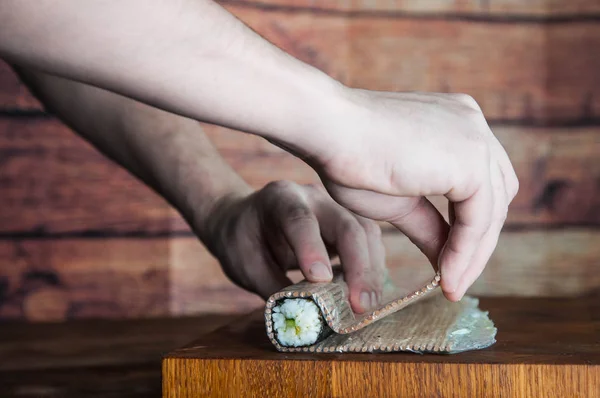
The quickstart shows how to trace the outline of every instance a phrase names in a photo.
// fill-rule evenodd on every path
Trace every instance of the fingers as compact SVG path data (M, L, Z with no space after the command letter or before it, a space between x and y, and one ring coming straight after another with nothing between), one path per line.
M282 181L269 184L263 190L266 201L265 206L286 240L295 255L298 265L306 279L313 282L326 282L331 280L332 274L328 253L322 238L318 222L306 199L305 195L299 186L293 183Z
M335 202L321 189L309 186L301 186L288 182L278 182L270 184L262 190L263 218L271 221L266 224L274 223L285 239L282 245L277 233L269 235L270 252L275 261L288 261L291 250L299 267L308 281L323 282L331 280L332 275L326 244L335 248L343 266L345 279L349 288L349 299L353 310L358 313L364 312L378 305L382 297L383 280L385 265L385 252L381 238L380 228L375 222L355 215ZM276 279L271 285L281 282ZM289 245L289 250L284 249Z
M511 162L506 152L498 140L494 136L495 145L497 149L498 154L497 159L502 177L503 178L506 196L506 203L510 204L517 194L519 189L519 182Z
M364 312L378 305L382 291L382 278L385 258L384 249L381 240L381 231L375 222L362 218L358 218L329 198L322 196L315 205L315 213L321 226L321 232L326 242L334 246L340 258L344 272L344 276L349 288L349 298L353 310L358 313Z
M364 242L361 238L361 246L366 245L365 250L353 245L350 239L346 245L340 245L338 251L340 254L340 259L352 257L357 258L353 255L353 251L364 250L363 255L366 253L368 257L364 260L351 262L344 266L344 272L345 278L348 284L350 296L350 302L354 311L359 313L371 310L381 304L383 293L383 287L385 272L385 250L381 237L381 231L379 226L373 221L357 216L356 217L364 233ZM343 240L348 238L344 235Z
M493 211L491 224L476 248L469 264L458 279L454 279L461 270L447 272L442 279L442 286L447 297L452 301L457 301L461 299L468 289L482 273L497 245L501 231L507 216L508 207L518 192L519 184L515 171L505 150L497 138L488 127L491 157L490 164L490 182L493 192ZM455 207L454 203L449 203L449 212L450 224L454 225L455 215Z
M375 292L377 296L377 305L381 304L382 300L384 279L386 275L386 259L385 248L382 239L382 234L380 226L372 220L356 215L355 216L363 228L366 234L370 261L374 283L376 288ZM371 306L375 306L374 302Z
M454 221L446 242L439 258L439 265L442 275L441 285L444 292L449 299L455 298L460 279L467 268L472 266L471 262L475 252L479 247L484 236L492 224L494 198L490 178L483 177L477 190L468 198L453 203L454 215ZM491 171L485 170L488 176ZM448 199L453 201L452 194Z
M439 254L448 235L449 227L443 217L430 201L424 197L394 196L365 190L344 188L334 184L328 184L328 190L337 200L356 213L369 218L389 222L399 229L427 256L433 267L437 268Z
M331 182L327 187L329 192L335 197L337 201L357 213L370 218L389 222L404 233L427 257L434 268L437 269L439 254L448 236L449 226L442 216L429 200L423 197L401 197L383 194L372 191L345 188Z
M488 126L487 130L489 134L491 143L490 145L493 156L500 167L500 171L504 182L504 187L507 199L505 203L510 204L519 191L519 182L509 157L501 143Z
M487 232L482 241L481 249L474 255L472 262L473 266L468 267L461 277L457 288L455 292L447 295L448 298L452 301L458 301L463 297L467 290L477 279L481 274L495 249L498 242L503 223L495 223Z
M481 274L493 252L497 244L501 230L507 215L508 202L510 195L507 190L501 168L497 161L493 161L491 165L490 176L490 184L492 187L492 197L493 209L491 215L490 225L482 236L478 245L474 247L474 251L466 267L457 267L454 269L450 268L450 275L443 269L442 287L448 299L452 301L456 301L460 300L470 286Z
M414 202L409 207L410 209L405 213L390 220L391 224L401 231L424 253L434 267L437 268L438 262L438 257L447 238L449 230L448 224L443 217L430 201L424 197L418 198L398 198L402 200Z

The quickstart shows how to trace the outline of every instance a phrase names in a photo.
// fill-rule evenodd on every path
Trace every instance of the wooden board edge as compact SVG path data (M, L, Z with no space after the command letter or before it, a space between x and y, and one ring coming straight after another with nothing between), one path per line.
M373 393L379 396L453 396L459 392L461 396L484 396L492 391L495 396L579 396L594 397L600 389L600 364L579 365L528 364L419 363L417 357L414 362L373 362L276 360L175 358L166 356L162 361L163 397L192 397L210 395L215 391L219 392L218 396L260 396L285 397L291 392L283 387L291 388L302 396L368 396ZM321 371L320 383L313 379L308 384L305 377L308 371L315 371L315 364L324 364L316 367ZM283 380L277 369L298 376Z

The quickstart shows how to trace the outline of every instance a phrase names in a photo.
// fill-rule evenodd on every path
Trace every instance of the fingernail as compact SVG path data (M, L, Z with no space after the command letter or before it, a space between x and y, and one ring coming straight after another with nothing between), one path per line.
M371 298L369 292L362 292L360 295L360 303L363 310L366 311L371 308Z
M332 273L329 267L328 268L325 264L318 262L316 262L311 265L309 269L311 276L318 280L327 281L331 280L332 276Z
M378 301L377 296L375 292L371 292L371 307L374 308L378 306Z

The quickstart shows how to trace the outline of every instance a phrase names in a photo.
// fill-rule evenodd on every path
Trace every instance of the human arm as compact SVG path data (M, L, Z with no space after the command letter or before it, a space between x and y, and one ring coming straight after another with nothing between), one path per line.
M0 51L6 58L113 90L186 116L220 124L263 136L307 160L320 174L326 186L337 201L360 215L391 222L408 236L442 272L442 286L449 299L457 300L482 270L494 248L510 202L518 189L517 180L507 155L491 132L479 108L470 97L445 94L390 93L359 90L346 87L270 45L214 3L207 1L135 1L123 3L95 1L84 2L8 0L0 8ZM426 199L424 195L445 195L457 217L451 228Z
M359 312L374 306L381 291L379 280L383 272L385 256L377 223L352 214L333 201L322 188L281 181L269 184L255 193L219 155L198 122L157 109L110 92L61 78L21 68L16 68L21 77L48 109L109 157L137 176L164 197L178 209L202 241L219 260L225 272L236 284L265 298L291 283L285 274L287 270L299 268L308 279L316 282L329 280L331 265L329 255L338 255L344 260L344 270L347 274L353 308ZM362 272L367 267L372 271Z
M312 116L325 110L340 85L319 70L297 60L269 43L216 3L209 0L134 0L123 2L92 0L83 2L74 0L7 0L0 3L0 56L11 63L107 89L184 116L245 131L294 146L311 146L311 153L318 150L319 145L310 138L319 120Z

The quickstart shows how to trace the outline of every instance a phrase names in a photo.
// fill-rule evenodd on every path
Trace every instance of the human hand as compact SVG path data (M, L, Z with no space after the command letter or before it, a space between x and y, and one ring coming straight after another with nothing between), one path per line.
M518 181L506 152L490 130L478 105L470 96L458 94L406 93L378 92L344 88L341 101L326 110L315 133L313 148L303 152L295 148L297 153L307 159L319 173L327 189L336 201L353 212L367 218L389 222L408 236L442 274L441 286L447 298L453 301L459 300L481 273L496 246L500 232L506 218L508 206L518 191ZM444 195L449 201L450 226L425 196ZM335 145L317 145L324 138L336 141Z
M314 282L329 282L332 277L330 255L339 255L343 268L345 279L349 287L349 299L354 312L361 313L376 306L381 299L385 264L385 252L381 239L381 232L377 223L351 213L332 200L321 186L300 185L287 181L277 181L269 184L262 189L248 196L223 198L202 227L205 243L220 262L226 275L236 284L265 298L292 283L286 276L286 271L299 268L307 279Z

